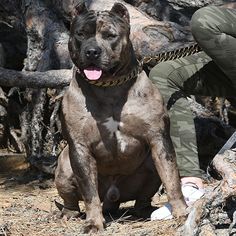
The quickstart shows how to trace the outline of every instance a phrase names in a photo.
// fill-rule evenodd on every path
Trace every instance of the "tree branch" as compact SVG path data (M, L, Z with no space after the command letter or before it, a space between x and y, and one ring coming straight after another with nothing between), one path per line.
M39 72L19 71L11 70L3 68L0 67L0 86L10 87L31 88L61 88L69 85L70 81L72 77L72 70L66 69L55 70L51 70L43 72Z

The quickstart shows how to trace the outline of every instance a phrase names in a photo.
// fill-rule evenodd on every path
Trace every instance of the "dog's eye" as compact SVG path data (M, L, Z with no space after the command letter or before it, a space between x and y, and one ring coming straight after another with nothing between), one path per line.
M113 39L117 38L117 34L111 33L109 32L105 32L107 33L104 33L103 37L108 40L115 40Z
M79 40L80 38L80 40L85 38L85 36L83 32L78 32L75 34L75 38Z

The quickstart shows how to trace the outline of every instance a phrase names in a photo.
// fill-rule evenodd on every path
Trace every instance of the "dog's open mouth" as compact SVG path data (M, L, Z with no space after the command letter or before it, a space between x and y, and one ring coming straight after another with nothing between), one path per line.
M83 70L83 71L85 75L88 80L98 80L102 75L102 70L100 68L91 66L92 67L89 67Z

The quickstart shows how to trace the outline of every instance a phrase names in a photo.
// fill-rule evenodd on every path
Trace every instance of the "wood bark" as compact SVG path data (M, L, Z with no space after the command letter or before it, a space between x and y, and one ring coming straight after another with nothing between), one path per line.
M217 154L213 159L212 163L212 167L216 173L220 176L221 180L215 180L210 184L206 186L206 192L203 198L195 202L193 206L189 207L188 211L189 211L188 217L183 226L181 226L175 236L186 235L190 236L201 235L207 235L206 232L210 235L214 235L214 227L221 223L228 224L228 232L229 236L236 221L235 208L236 184L236 149L231 150L227 150L222 154ZM206 231L205 225L208 225L208 231L210 232Z
M72 70L68 69L50 70L44 71L46 72L34 71L36 72L28 71L21 71L11 70L3 68L0 67L0 86L27 88L25 87L32 88L62 88L69 85L70 82L72 77Z

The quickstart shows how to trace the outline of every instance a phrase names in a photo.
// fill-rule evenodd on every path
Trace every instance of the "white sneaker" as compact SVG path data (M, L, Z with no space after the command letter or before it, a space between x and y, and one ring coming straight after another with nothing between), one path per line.
M156 220L166 220L171 219L173 218L172 213L172 206L168 203L165 204L165 205L159 208L151 213L151 221Z
M188 206L192 205L195 201L201 198L204 194L204 189L199 189L197 185L191 182L189 182L182 185L181 188L185 201ZM171 219L173 218L172 213L172 208L170 204L168 203L167 203L163 206L152 212L151 217L151 221L156 220L164 220Z
M188 182L184 184L181 187L181 188L185 201L188 206L192 205L195 201L199 199L203 196L205 191L203 190L205 189L199 189L197 185L196 184L191 182Z

